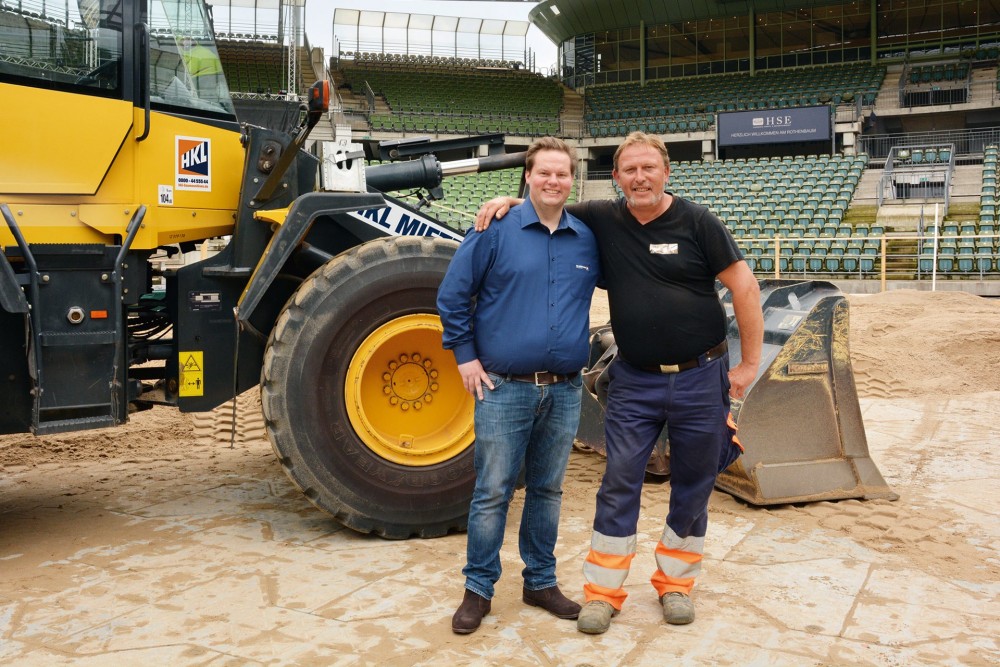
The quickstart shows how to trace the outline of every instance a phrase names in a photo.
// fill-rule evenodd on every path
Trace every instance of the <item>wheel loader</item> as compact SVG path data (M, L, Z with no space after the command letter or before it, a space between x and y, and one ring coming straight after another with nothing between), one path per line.
M43 16L0 7L0 122L5 138L0 156L0 433L49 434L122 425L133 411L166 404L185 412L209 410L260 384L266 429L282 466L309 499L353 529L395 538L438 535L464 528L474 479L472 404L461 385L452 353L442 350L435 292L462 233L381 191L422 188L435 192L445 176L523 165L523 154L503 154L494 136L467 142L471 155L486 141L490 155L444 163L429 150L395 145L393 154L417 158L365 169L362 148L346 141L329 142L323 159L305 149L309 131L324 113L330 90L325 82L312 87L300 127L288 133L239 123L223 77L195 78L185 50L198 45L200 60L217 53L204 0L48 0ZM164 252L193 254L207 239L227 239L223 251L174 269L160 259Z
M306 149L309 132L325 112L330 87L324 81L311 88L299 127L289 133L238 122L223 76L196 77L188 50L197 45L199 62L217 52L204 0L48 0L41 15L0 6L0 124L5 136L0 160L0 433L50 434L118 426L134 411L164 404L185 412L210 410L259 384L266 430L282 468L313 503L352 529L391 538L430 537L464 529L474 481L472 402L462 387L452 355L441 348L441 326L435 310L436 291L462 233L386 192L419 188L436 197L446 175L518 167L524 156L504 154L491 139L488 156L442 162L429 141L400 142L384 157L412 159L365 168L361 148L345 139L325 143L320 155ZM172 269L160 260L165 253L191 252L223 238L222 251ZM601 417L586 413L585 428ZM453 139L450 148L471 146Z

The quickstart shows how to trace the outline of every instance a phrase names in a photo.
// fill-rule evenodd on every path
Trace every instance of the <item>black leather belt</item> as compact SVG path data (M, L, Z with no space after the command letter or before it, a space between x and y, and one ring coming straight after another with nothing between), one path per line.
M549 385L563 382L574 379L579 375L579 371L563 374L557 374L545 371L528 374L509 374L506 376L513 380L523 382L529 382L538 385Z
M666 374L670 374L677 373L688 370L722 357L728 350L728 344L727 340L723 340L722 342L704 353L697 358L677 364L644 366L635 366L641 370L647 372Z

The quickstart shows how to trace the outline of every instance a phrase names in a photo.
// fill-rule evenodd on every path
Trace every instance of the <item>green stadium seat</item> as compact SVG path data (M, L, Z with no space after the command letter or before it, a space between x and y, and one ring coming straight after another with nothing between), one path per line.
M981 251L976 253L975 258L975 269L981 273L986 273L991 272L994 264L994 258L992 252L988 251Z
M934 259L933 254L933 246L927 243L923 248L918 258L918 270L923 273L931 273L933 270L933 263Z

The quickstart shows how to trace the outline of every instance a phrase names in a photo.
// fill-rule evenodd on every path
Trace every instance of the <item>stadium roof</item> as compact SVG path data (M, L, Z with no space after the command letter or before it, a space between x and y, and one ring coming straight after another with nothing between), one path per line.
M275 10L285 6L305 6L307 0L212 0L211 5L219 5L232 8L243 8L267 10Z
M693 20L748 15L752 7L757 14L774 11L791 10L844 3L828 0L674 0L668 2L653 0L543 0L529 12L529 18L549 39L559 44L577 35L621 28L637 27L642 20L648 25L666 24Z
M334 25L376 28L391 28L411 30L440 31L487 35L522 37L526 35L531 23L525 21L441 16L338 8L334 12Z

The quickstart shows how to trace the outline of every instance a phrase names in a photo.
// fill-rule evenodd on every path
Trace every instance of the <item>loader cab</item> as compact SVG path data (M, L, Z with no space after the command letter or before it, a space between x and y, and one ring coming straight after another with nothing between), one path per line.
M0 10L0 82L132 102L134 106L143 107L148 99L152 110L235 121L235 114L214 39L211 22L204 0L48 0L30 6L41 11L28 11L28 3L4 3Z
M134 247L151 249L169 244L230 234L238 196L244 152L240 143L240 129L213 36L211 19L204 0L48 0L44 2L0 3L0 125L7 131L0 152L0 201L25 205L23 222L28 241L119 244L130 212L142 205L148 208L146 223ZM59 205L79 206L70 221ZM0 225L0 245L10 240Z

